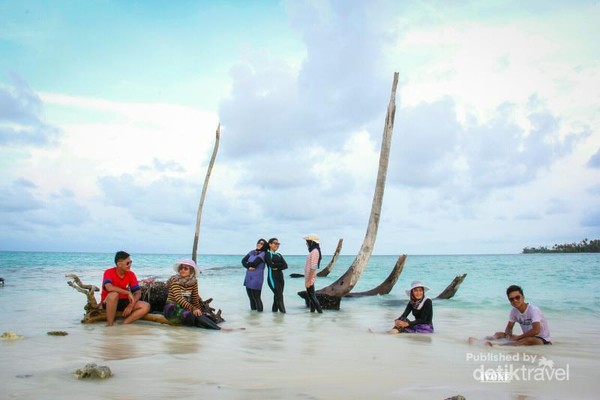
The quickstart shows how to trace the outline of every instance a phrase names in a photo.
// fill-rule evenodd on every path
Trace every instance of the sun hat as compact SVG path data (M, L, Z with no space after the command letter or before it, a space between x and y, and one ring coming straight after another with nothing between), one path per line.
M431 289L430 288L426 286L420 280L416 280L411 282L411 286L410 288L405 290L405 292L409 298L411 295L411 293L414 288L421 287L423 288L424 292L425 292Z
M320 243L320 241L318 235L313 233L311 233L303 237L304 240L309 240L314 242L318 244Z
M172 265L173 270L177 273L179 273L179 269L180 265L186 265L194 268L195 274L197 276L201 273L200 269L197 266L195 262L191 259L183 259Z

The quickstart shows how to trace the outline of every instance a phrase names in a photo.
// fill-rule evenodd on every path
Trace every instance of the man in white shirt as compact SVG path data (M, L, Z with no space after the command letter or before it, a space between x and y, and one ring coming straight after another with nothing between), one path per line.
M522 346L533 345L547 345L552 344L548 324L543 313L537 306L525 302L525 297L523 293L522 288L516 285L512 285L507 288L506 293L509 301L513 307L510 313L509 319L504 332L497 332L492 336L485 338L490 340L499 339L508 339L508 341L500 344L503 345ZM517 321L520 325L523 333L520 335L513 335L513 327ZM486 344L492 345L491 341Z

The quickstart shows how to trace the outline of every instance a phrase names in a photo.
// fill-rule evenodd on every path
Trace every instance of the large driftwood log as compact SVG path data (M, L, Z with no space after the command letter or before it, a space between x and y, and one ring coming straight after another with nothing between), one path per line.
M367 291L360 292L354 293L352 292L347 294L345 297L357 297L379 295L388 294L392 289L396 283L403 269L407 256L402 254L398 259L392 271L386 279L377 287Z
M140 286L142 293L141 299L151 304L151 312L142 318L144 320L171 325L178 325L166 319L162 314L168 293L168 289L166 283L161 281L147 280L142 280ZM81 323L92 323L100 321L106 321L106 313L99 305L95 297L94 293L100 291L97 286L82 283L79 277L74 274L67 274L66 277L73 279L67 284L87 296L87 302L84 307L85 313ZM213 299L211 298L205 301L201 300L201 306L203 313L208 314L218 323L225 321L221 315L221 310L216 311L210 305ZM117 312L116 317L121 318L123 313Z
M197 250L199 241L199 237L201 218L203 206L207 190L208 184L212 170L216 157L218 151L220 138L220 124L219 124L216 131L216 138L214 147L205 178L197 213L197 219L196 224L195 235L193 243L192 258L194 262L197 262Z
M466 278L467 274L462 274L464 275L459 275L455 277L453 281L434 299L449 299L453 297L456 293L464 280Z
M335 297L340 298L351 292L366 267L372 253L376 238L380 218L390 153L396 107L395 100L399 74L396 72L394 75L390 100L387 111L380 153L378 172L376 184L368 226L363 243L359 252L353 263L346 272L336 281L330 285L317 291L317 296L324 309L328 309L327 304L331 303L336 305L336 300L329 297ZM339 309L339 300L338 305L335 309Z
M324 269L320 271L317 273L317 277L324 277L328 276L336 262L338 258L341 251L343 242L343 238L340 238L337 245L336 249L331 260Z

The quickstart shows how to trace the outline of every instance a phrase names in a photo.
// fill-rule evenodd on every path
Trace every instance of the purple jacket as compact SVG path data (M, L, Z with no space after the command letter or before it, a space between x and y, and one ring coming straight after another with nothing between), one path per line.
M265 260L265 252L258 252L255 250L251 250L242 260L242 264L246 269L246 273L244 281L244 286L250 289L256 289L261 290L263 285L264 278ZM254 270L249 270L248 267L252 267L257 268Z

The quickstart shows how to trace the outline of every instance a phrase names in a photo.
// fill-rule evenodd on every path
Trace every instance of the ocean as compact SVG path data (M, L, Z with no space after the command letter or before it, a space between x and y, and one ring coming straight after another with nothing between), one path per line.
M600 390L597 372L600 366L600 254L434 255L408 255L404 271L389 295L342 299L340 311L325 310L322 315L309 313L297 292L303 289L303 278L290 278L289 273L303 273L305 255L284 255L288 263L284 295L287 314L270 312L273 296L265 282L262 294L266 312L251 312L243 283L242 255L199 255L200 294L204 299L213 298L212 307L223 310L223 327L234 328L232 332L209 331L190 327L172 327L141 320L129 326L106 327L103 323L81 324L86 297L68 286L67 274L76 273L83 282L100 286L102 272L112 265L113 253L0 252L0 275L6 282L0 289L0 333L13 332L22 338L0 341L0 399L63 399L71 395L83 399L214 399L443 399L460 394L470 399L596 399ZM504 330L510 309L504 290L513 283L523 287L527 301L540 307L548 320L554 345L523 348L485 347L482 343L468 344L467 337L480 337ZM468 274L454 298L434 301L434 335L390 335L386 333L403 310L408 298L403 290L418 278L431 288L427 295L435 298L457 275ZM132 254L133 270L139 278L167 279L173 272L171 264L190 255L165 254ZM399 256L373 256L353 291L364 291L377 286L387 277ZM107 380L78 380L72 372L89 363L108 366L115 376ZM355 256L340 256L329 277L317 278L317 290L335 281L351 264ZM68 336L48 336L47 331L67 331ZM324 254L323 267L332 256Z

